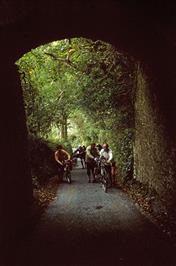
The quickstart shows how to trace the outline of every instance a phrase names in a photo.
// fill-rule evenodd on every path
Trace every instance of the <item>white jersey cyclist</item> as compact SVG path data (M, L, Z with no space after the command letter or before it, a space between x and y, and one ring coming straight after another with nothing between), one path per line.
M103 147L100 151L100 159L103 158L104 158L108 161L106 162L110 162L111 161L113 157L112 150L110 149L108 144L103 144Z

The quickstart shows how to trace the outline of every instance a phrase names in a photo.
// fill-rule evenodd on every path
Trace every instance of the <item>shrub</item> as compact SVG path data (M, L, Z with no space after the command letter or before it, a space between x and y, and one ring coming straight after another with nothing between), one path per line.
M37 179L41 185L42 184L46 183L49 179L51 177L57 173L57 164L54 158L54 156L55 144L50 143L42 139L36 138L30 135L29 138L29 157L31 170L31 174L33 178L37 178Z

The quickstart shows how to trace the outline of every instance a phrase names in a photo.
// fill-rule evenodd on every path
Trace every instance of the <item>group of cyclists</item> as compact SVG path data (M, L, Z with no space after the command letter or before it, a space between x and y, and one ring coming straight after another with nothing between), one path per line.
M80 158L81 163L82 167L87 169L88 183L92 183L96 182L96 175L95 170L97 165L97 161L102 159L107 162L106 163L106 170L108 171L110 179L111 184L112 186L113 180L112 181L113 170L112 172L113 167L112 158L113 160L113 155L112 151L107 143L102 144L104 145L93 143L91 143L87 148L84 146L80 146L74 151L72 155L71 155L64 149L62 145L58 145L57 149L55 153L55 160L57 161L58 165L58 171L59 179L61 180L63 179L65 163L67 161L71 161L75 158ZM70 170L72 170L72 167L70 163Z

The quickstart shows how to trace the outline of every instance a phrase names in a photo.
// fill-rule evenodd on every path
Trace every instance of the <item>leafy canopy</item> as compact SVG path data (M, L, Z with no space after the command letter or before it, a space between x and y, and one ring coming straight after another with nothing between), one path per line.
M23 91L27 125L29 133L35 136L47 138L64 139L69 139L73 141L75 145L92 141L101 142L107 141L119 150L121 147L119 143L124 139L132 140L132 133L134 126L133 103L134 65L133 59L128 56L118 52L112 45L99 40L95 41L83 38L73 38L52 42L33 49L21 57L16 63L19 70Z

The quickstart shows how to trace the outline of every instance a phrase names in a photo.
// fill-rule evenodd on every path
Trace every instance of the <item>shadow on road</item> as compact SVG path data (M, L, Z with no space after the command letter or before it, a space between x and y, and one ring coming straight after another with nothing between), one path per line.
M73 170L73 182L71 185L64 183L59 186L57 200L52 203L33 234L19 245L9 257L7 265L30 266L79 265L96 265L153 266L176 266L175 249L164 237L155 226L142 215L139 212L123 192L117 189L113 189L110 193L104 193L98 184L87 184L86 170L78 169Z

